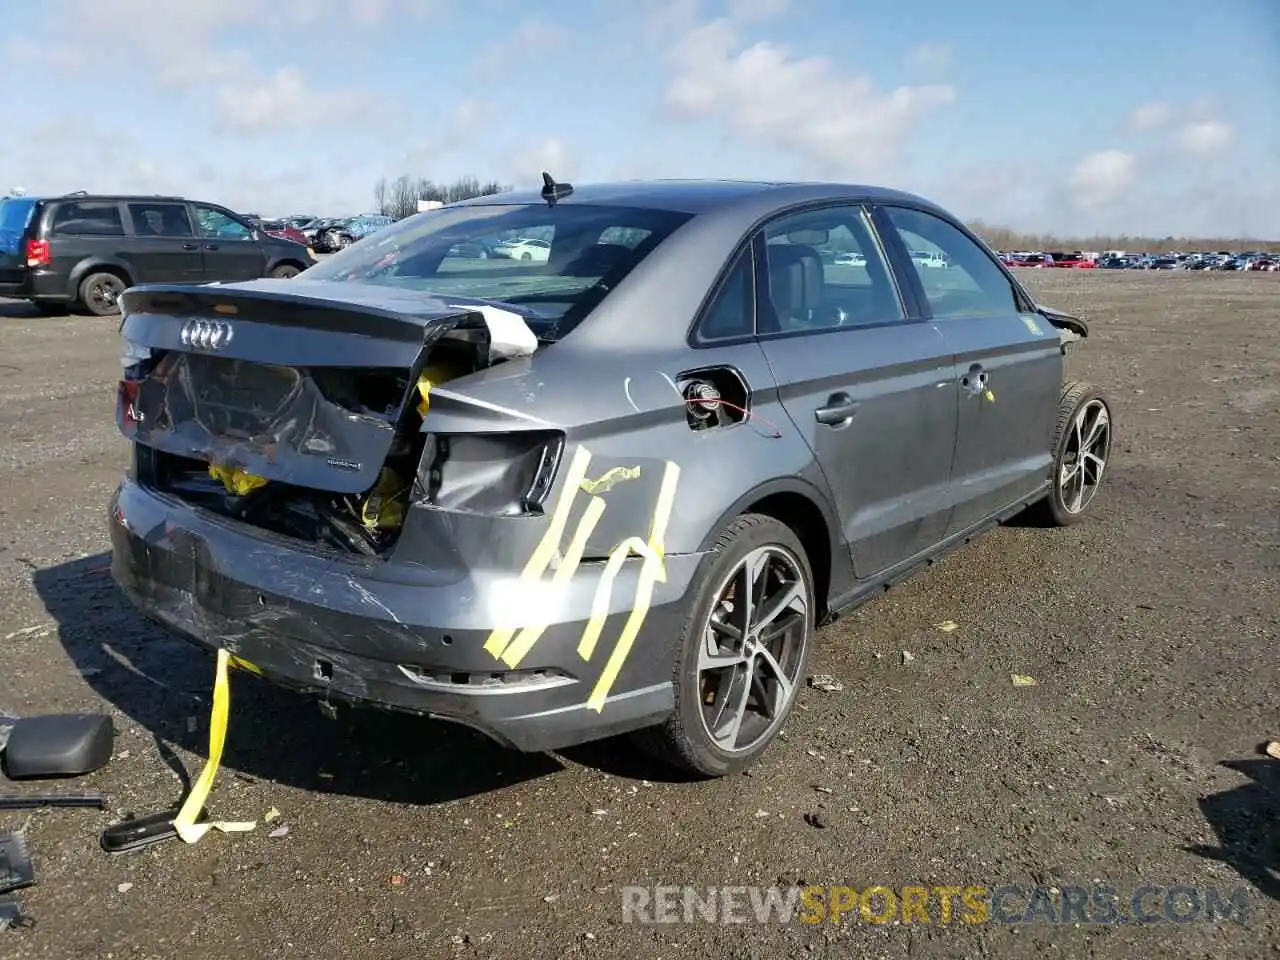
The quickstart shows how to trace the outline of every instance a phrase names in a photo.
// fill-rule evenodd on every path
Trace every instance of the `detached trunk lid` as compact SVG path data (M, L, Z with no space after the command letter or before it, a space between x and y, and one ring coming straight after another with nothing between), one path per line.
M344 495L371 491L398 437L397 427L417 402L417 380L431 351L433 362L443 339L473 371L488 364L489 338L483 315L473 307L453 306L429 293L338 282L310 282L300 279L203 286L156 285L134 288L122 297L126 371L116 420L128 439L170 455L238 469L257 478Z

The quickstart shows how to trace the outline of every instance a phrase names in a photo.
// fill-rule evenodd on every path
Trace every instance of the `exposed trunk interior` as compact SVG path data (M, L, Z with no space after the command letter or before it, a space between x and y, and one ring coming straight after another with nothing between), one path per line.
M410 330L393 330L381 338L332 336L340 331L309 329L279 331L240 354L267 358L259 362L197 350L144 349L125 370L117 416L126 435L135 442L137 481L195 506L275 534L333 550L373 557L387 555L400 534L428 438L423 431L432 386L473 373L489 364L491 340L481 318L456 312ZM335 304L324 312L333 324L349 322L350 313ZM236 338L258 338L266 331L239 321ZM181 324L187 318L170 314L162 322Z

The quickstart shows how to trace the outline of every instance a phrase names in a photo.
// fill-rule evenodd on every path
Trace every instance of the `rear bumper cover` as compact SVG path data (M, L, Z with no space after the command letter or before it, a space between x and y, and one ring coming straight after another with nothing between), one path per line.
M113 578L138 610L171 631L209 649L224 647L277 683L336 701L360 703L463 723L509 747L526 751L556 749L661 722L673 710L672 665L702 555L667 556L665 582L656 585L652 606L601 711L585 704L609 656L634 596L641 562L628 560L614 584L605 628L589 662L577 651L604 563L583 563L556 602L554 620L514 671L484 649L496 611L527 604L530 590L551 589L519 583L520 556L510 569L446 576L421 568L322 554L194 508L125 479L110 501Z
M67 302L72 298L68 292L66 279L60 276L54 271L46 269L23 270L20 280L0 282L0 297L32 300Z

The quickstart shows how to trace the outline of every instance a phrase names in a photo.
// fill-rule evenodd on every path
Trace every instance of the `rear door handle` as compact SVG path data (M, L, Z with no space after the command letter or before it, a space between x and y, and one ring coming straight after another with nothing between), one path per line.
M183 250L193 251L199 249L199 245L195 243L183 243Z
M216 244L206 244L205 249L210 250L218 250L219 246Z
M825 406L815 409L815 418L818 423L831 426L837 426L845 424L853 418L857 411L858 403L849 394L841 392L830 395Z

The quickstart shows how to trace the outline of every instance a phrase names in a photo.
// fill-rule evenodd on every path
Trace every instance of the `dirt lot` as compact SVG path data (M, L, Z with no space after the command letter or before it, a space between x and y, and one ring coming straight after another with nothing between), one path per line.
M27 826L41 882L22 896L38 925L0 934L0 958L341 957L1098 957L1272 957L1280 940L1280 763L1257 756L1258 742L1280 734L1280 590L1280 275L1030 272L1029 283L1044 300L1089 317L1096 331L1070 365L1111 392L1119 427L1108 488L1094 520L1062 532L1010 525L824 631L812 671L840 677L842 692L805 691L786 736L751 774L713 783L682 783L613 742L554 757L507 754L460 728L351 712L325 722L312 704L237 673L227 756L210 804L220 819L259 819L257 831L111 859L96 844L109 815L83 810L0 815L0 828ZM115 761L85 784L108 791L113 811L150 812L176 801L205 753L211 660L140 622L118 599L105 572L105 504L125 460L110 414L118 348L112 320L36 317L17 304L0 304L0 708L17 714L78 708L111 710L120 731ZM851 916L842 924L623 924L622 885L808 884L1114 886L1123 904L1143 884L1250 890L1247 923L876 925ZM1011 674L1034 676L1038 686L1014 687Z

